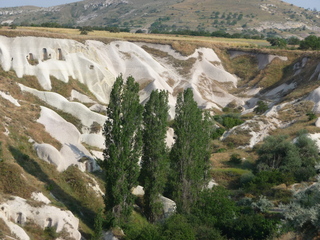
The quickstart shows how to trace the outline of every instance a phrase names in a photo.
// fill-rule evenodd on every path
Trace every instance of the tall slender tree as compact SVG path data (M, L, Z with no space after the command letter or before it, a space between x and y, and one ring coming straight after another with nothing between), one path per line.
M209 127L209 118L207 114L203 114L202 110L198 108L197 104L193 98L193 93L190 88L179 94L177 99L174 129L176 137L176 141L170 153L170 160L173 172L172 177L173 197L177 204L178 211L189 213L191 204L197 200L199 193L208 182L208 173L210 152L209 151L210 134Z
M166 182L166 178L168 169L168 153L165 140L166 136L168 113L168 93L164 91L153 91L150 96L149 100L146 104L143 116L144 123L143 138L143 154L141 164L141 171L140 176L141 182L144 187L145 195L144 194L145 213L149 221L152 222L156 221L162 213L162 205L160 201L160 194L162 194Z
M131 213L133 206L134 198L131 192L132 188L137 185L139 170L138 162L142 152L142 136L141 132L143 107L139 102L139 85L135 82L133 77L128 77L125 85L121 74L115 81L110 97L110 101L107 110L107 114L108 118L105 123L104 128L105 142L104 159L102 166L106 173L106 182L105 207L107 218L112 225L120 225L126 222Z

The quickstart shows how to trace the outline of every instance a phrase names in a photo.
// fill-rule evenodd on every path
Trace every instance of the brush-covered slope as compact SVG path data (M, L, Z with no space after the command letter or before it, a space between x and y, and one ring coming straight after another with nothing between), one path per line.
M44 22L54 22L70 26L117 26L133 30L144 29L166 31L172 31L180 29L185 29L207 31L211 32L217 30L223 29L232 33L242 31L249 33L265 33L275 31L282 35L304 35L313 32L319 32L319 13L294 6L279 0L236 0L206 0L199 2L192 0L175 1L171 0L161 1L139 0L87 0L48 8L35 8L29 7L4 9L0 10L0 21L3 22L19 24L40 24Z
M295 133L297 128L308 128L313 134L320 131L305 115L310 111L319 112L319 55L308 53L283 51L231 49L215 46L203 46L197 41L192 54L183 54L177 50L177 43L173 42L169 45L142 42L112 41L108 44L95 40L90 40L83 43L72 40L35 37L22 37L10 38L1 36L0 44L0 148L0 234L23 239L45 239L43 228L54 226L61 239L80 239L81 235L89 239L92 232L94 216L103 205L103 185L101 181L102 175L96 162L96 157L102 159L104 140L102 129L106 117L105 111L114 80L120 73L125 78L131 74L140 85L140 103L146 102L151 91L155 89L163 89L169 92L170 118L174 118L174 107L177 94L187 88L192 88L196 100L199 106L215 115L232 110L242 114L246 121L241 125L231 129L224 134L222 144L232 143L234 147L238 147L250 149L268 135L282 128L290 134ZM256 116L253 111L259 99L268 103L268 111ZM173 131L169 128L167 141L170 146L173 141Z

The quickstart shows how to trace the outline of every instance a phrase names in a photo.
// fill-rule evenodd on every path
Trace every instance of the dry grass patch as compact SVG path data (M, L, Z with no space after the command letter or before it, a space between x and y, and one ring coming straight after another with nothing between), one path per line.
M156 57L164 58L165 59L167 63L171 64L179 73L180 75L185 76L189 74L191 69L196 61L198 59L194 58L189 58L185 60L183 60L177 59L170 55L166 52L161 51L157 49L152 48L144 45L145 46L142 46L143 49L152 55ZM193 52L189 54L184 54L186 53L181 52L181 49L177 49L173 48L177 51L178 51L184 55L189 55L193 53ZM193 51L196 49L195 47Z
M282 109L278 111L279 120L283 121L281 122L301 121L308 121L308 117L306 114L312 110L314 106L314 103L310 101L301 101L301 102L290 104L285 105Z
M302 130L303 129L312 134L313 133L317 133L319 132L319 128L314 125L315 121L316 120L312 120L310 121L301 121L295 122L292 124L284 128L278 128L269 133L272 135L286 135L290 137L292 139L296 137L298 132Z
M36 186L33 184L28 182L27 178L25 176L22 168L18 165L14 163L10 163L7 161L5 161L0 163L0 192L5 194L9 194L17 196L24 198L29 198L31 197L31 193L37 190Z
M242 55L232 59L231 62L232 67L234 70L234 74L241 78L242 81L238 82L241 84L246 83L251 80L255 78L259 71L258 66L258 61L256 57L255 56L247 55Z
M50 76L51 83L52 85L52 89L51 91L58 93L66 98L69 98L71 95L71 91L74 90L75 90L89 97L93 100L99 102L97 98L94 95L88 88L86 85L70 77L69 78L68 82L66 83L52 76Z
M268 42L264 40L242 39L219 38L215 37L189 36L158 34L138 34L123 32L113 33L106 31L96 31L91 32L87 35L80 35L80 31L78 29L60 28L30 27L20 27L17 29L13 30L6 28L0 29L0 34L8 37L27 36L43 37L65 39L72 39L83 43L87 40L97 40L107 44L115 40L122 40L166 44L170 45L175 49L183 54L188 55L193 53L195 48L201 46L208 47L206 46L217 45L227 47L246 47L269 46Z
M28 87L36 89L40 91L43 91L44 90L40 84L39 83L38 79L34 76L31 76L25 75L21 78L18 78L17 81L18 82Z
M156 57L164 58L169 56L170 55L166 52L150 47L146 46L148 45L142 45L144 46L140 47L150 54Z
M250 141L250 140L252 137L253 136L249 133L251 132L250 130L237 128L235 131L223 140L226 145L230 147L237 147L242 146L249 145Z
M212 177L218 184L225 187L229 189L234 189L234 190L238 189L241 185L240 179L243 174L246 174L251 172L250 170L246 170L238 168L216 168L218 169L214 169L211 171Z
M145 88L151 83L154 81L152 80L146 79L142 79L140 80L139 81L139 90L143 90Z
M45 142L51 144L58 149L61 149L61 144L55 139L50 136L45 130L44 126L36 121L40 116L40 108L36 103L43 105L39 99L28 93L22 93L18 85L7 78L3 78L0 82L0 87L4 86L3 89L9 91L14 98L19 100L21 106L19 108L10 102L0 97L0 105L5 107L0 108L0 113L3 123L2 127L6 127L9 131L9 137L12 139L16 139L19 144L19 136L26 136L40 143ZM4 140L4 135L2 139L6 142L8 140Z

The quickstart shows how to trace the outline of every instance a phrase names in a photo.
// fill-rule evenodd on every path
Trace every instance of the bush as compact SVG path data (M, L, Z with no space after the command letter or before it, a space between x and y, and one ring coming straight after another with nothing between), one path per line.
M200 193L199 199L193 207L191 213L197 218L198 218L202 225L206 225L215 228L220 228L224 225L228 224L233 221L234 218L237 214L237 208L234 201L229 198L229 192L222 187L218 186L214 186L211 190L205 190Z
M275 235L278 229L277 228L279 221L265 218L263 215L257 214L243 214L233 222L233 225L229 227L227 234L228 238L237 240L250 239L271 239L271 237Z
M235 114L228 114L224 115L218 115L213 117L213 119L228 129L229 129L235 126L242 124L244 121L240 119L239 115Z
M163 226L162 230L162 234L164 238L164 239L173 240L195 240L195 233L192 227L184 216L179 214L176 214L167 219Z
M257 102L257 105L255 109L254 110L255 113L258 114L262 114L266 111L268 110L268 105L264 102L260 100L260 101Z
M308 116L308 120L310 121L316 119L317 118L316 114L312 112L308 112L306 115Z
M240 179L240 183L243 187L244 186L250 182L251 181L252 181L255 176L252 172L248 172L250 173L246 173L242 175L241 175Z
M301 233L305 233L309 236L302 239L315 239L312 237L318 236L320 229L320 214L319 210L320 194L320 183L318 182L307 189L301 191L294 195L294 197L291 202L287 205L282 205L283 214L288 225Z
M280 135L278 136L270 136L266 137L263 144L257 150L259 157L257 161L257 168L259 171L270 170L278 170L284 172L291 172L295 170L301 166L301 159L299 155L298 149L292 142L287 139L288 136Z
M264 196L261 195L258 201L252 203L252 207L255 209L257 209L261 212L266 212L270 210L274 205L273 203Z
M56 228L54 227L46 227L44 231L46 238L46 240L56 239L59 235L56 231Z
M164 240L163 236L162 238L162 232L161 234L157 226L152 224L147 224L142 230L140 234L135 240Z
M198 226L196 230L196 239L199 240L206 240L210 239L219 240L225 240L226 238L221 235L221 231L218 229L206 226Z
M240 154L234 153L233 153L230 158L229 161L230 163L235 164L241 164L242 162L242 160Z
M280 184L284 183L287 185L294 183L294 177L292 173L284 173L277 171L262 171L257 174L251 181L244 185L246 190L256 195L272 195L272 190L271 188Z
M267 38L267 40L271 45L272 46L282 48L286 47L287 43L287 41L285 39L281 38Z
M305 50L311 49L314 50L319 50L320 48L320 38L314 35L309 35L309 36L305 38L305 39L300 42L300 47L298 48Z
M223 128L216 128L216 129L212 131L211 137L213 140L216 139L220 138L223 134L225 131Z

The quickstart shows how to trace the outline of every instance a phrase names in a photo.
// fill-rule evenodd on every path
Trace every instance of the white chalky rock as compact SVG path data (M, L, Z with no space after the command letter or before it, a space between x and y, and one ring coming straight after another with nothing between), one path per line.
M63 229L70 234L70 236L77 240L81 240L81 235L79 231L78 232L79 220L69 211L65 211L53 206L45 205L45 204L39 207L35 207L28 204L27 200L19 197L14 197L4 203L0 204L0 218L4 220L4 221L11 231L13 233L21 240L29 240L30 238L26 233L19 225L23 226L25 224L30 220L44 229L46 227L55 227L56 231L60 233Z

